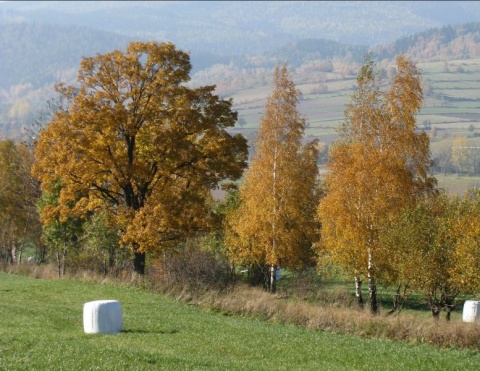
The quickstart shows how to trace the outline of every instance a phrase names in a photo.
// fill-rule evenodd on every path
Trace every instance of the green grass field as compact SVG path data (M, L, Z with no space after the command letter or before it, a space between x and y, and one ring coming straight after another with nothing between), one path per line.
M282 325L204 311L196 307L177 302L139 288L115 284L99 284L68 280L36 279L0 273L0 370L293 370L477 370L480 363L480 353L472 351L436 348L423 344L416 345L402 342L371 340L299 328L292 325ZM116 335L93 335L83 333L82 316L83 304L89 300L114 299L121 301L123 308L124 331Z

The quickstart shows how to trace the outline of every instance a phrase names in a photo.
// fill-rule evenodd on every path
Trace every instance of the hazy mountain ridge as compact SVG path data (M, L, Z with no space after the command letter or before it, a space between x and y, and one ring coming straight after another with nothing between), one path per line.
M354 74L363 61L366 53L371 52L384 68L393 62L397 55L404 53L417 63L424 62L449 61L460 59L468 59L480 56L480 23L471 23L454 26L450 25L439 28L434 28L417 34L402 38L390 44L371 48L364 46L342 44L331 40L317 39L306 39L290 43L280 48L260 54L233 58L227 63L222 63L203 69L192 76L196 84L216 84L221 94L228 96L236 90L269 84L269 78L275 65L281 63L286 63L292 68L305 72L332 72L335 67L342 74ZM311 74L312 83L316 78Z
M43 24L19 23L13 24L0 25L0 49L2 53L0 60L0 70L5 71L0 76L0 89L9 89L12 85L28 83L37 88L56 80L66 71L78 66L81 58L107 52L118 48L124 49L129 41L133 41L133 37L128 37L108 32L101 32L81 26L58 26Z
M73 2L33 1L27 2L6 2L0 4L0 22L14 22L23 21L64 25L74 24L132 36L173 42L183 49L227 55L253 54L280 47L286 43L308 38L328 39L346 44L372 46L390 43L402 37L443 25L473 22L480 22L480 3L468 1L445 2L379 1L320 1L250 1L246 2L230 1L80 1Z
M390 45L378 47L372 49L378 59L391 59L400 53L406 53L418 62L433 61L439 61L455 59L471 58L480 55L480 23L469 23L455 26L447 25L440 28L435 28L399 39Z
M327 71L332 68L331 61L340 61L350 71L361 63L366 52L370 50L386 63L400 53L405 52L417 61L469 58L480 55L480 22L434 27L411 35L413 29L446 22L480 18L480 4L469 2L278 2L58 2L40 2L0 3L0 70L0 135L15 136L22 124L33 119L34 111L39 110L53 92L53 84L60 81L73 82L82 57L124 48L131 40L173 41L181 49L190 51L193 68L192 77L196 82L221 85L221 91L226 92L247 86L267 85L273 66L278 63L286 63L295 68L307 68ZM379 46L368 47L381 39L391 39L396 32L400 36ZM312 14L316 14L315 21L305 22ZM439 14L432 10L432 4L438 6ZM361 39L366 43L355 43Z

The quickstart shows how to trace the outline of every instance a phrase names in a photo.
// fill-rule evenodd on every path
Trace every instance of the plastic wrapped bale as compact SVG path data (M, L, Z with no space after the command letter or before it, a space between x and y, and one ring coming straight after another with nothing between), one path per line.
M116 300L100 300L96 301L88 302L84 304L83 315L84 332L86 333L115 334L122 331L123 324L122 311L122 305Z
M464 302L463 313L463 321L466 322L480 322L480 301L472 300L468 300Z

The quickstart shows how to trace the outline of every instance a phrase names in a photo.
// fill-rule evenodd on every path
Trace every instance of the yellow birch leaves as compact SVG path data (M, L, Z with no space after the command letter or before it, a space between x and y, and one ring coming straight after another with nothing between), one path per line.
M227 243L230 253L235 264L264 264L270 266L297 267L306 262L311 256L311 247L316 231L315 219L317 164L317 149L313 142L302 147L302 139L305 127L305 120L301 118L297 110L298 92L285 66L277 66L274 73L274 89L265 106L265 112L260 123L259 133L256 142L256 154L240 188L240 206L227 215Z
M396 217L402 208L415 203L418 198L431 193L436 181L429 176L430 163L429 142L426 134L417 131L415 116L421 107L423 99L419 73L414 64L403 56L397 57L397 72L387 92L381 90L382 82L371 59L368 55L358 77L358 87L345 111L345 121L339 129L339 138L332 146L328 166L329 172L325 180L327 194L321 201L318 212L322 224L321 239L319 252L329 254L336 262L356 275L363 274L373 278L383 259L389 258L380 254L378 234Z

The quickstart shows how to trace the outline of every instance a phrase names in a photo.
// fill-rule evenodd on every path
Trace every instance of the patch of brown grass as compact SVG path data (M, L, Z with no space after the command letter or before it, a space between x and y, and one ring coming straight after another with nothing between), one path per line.
M213 293L194 299L197 305L229 314L258 318L275 322L288 323L312 329L373 338L407 341L415 343L425 343L444 348L465 348L480 350L480 323L466 323L458 321L446 321L422 318L412 314L404 313L394 316L383 313L373 316L367 311L346 307L341 307L328 304L312 304L300 300L286 299L279 296L270 294L262 290L242 285L227 293Z
M34 278L40 278L47 279L58 278L58 272L53 266L49 265L40 265L34 264L25 263L17 265L8 265L4 267L4 271L11 274L15 274L33 277Z
M20 275L43 279L76 279L88 282L101 283L119 283L128 284L145 285L146 278L138 275L131 271L121 271L118 276L106 275L101 274L95 271L85 270L70 272L67 271L63 277L59 277L58 270L55 266L47 264L39 264L41 265L26 263L21 263L23 264L5 266L3 270L7 273Z

